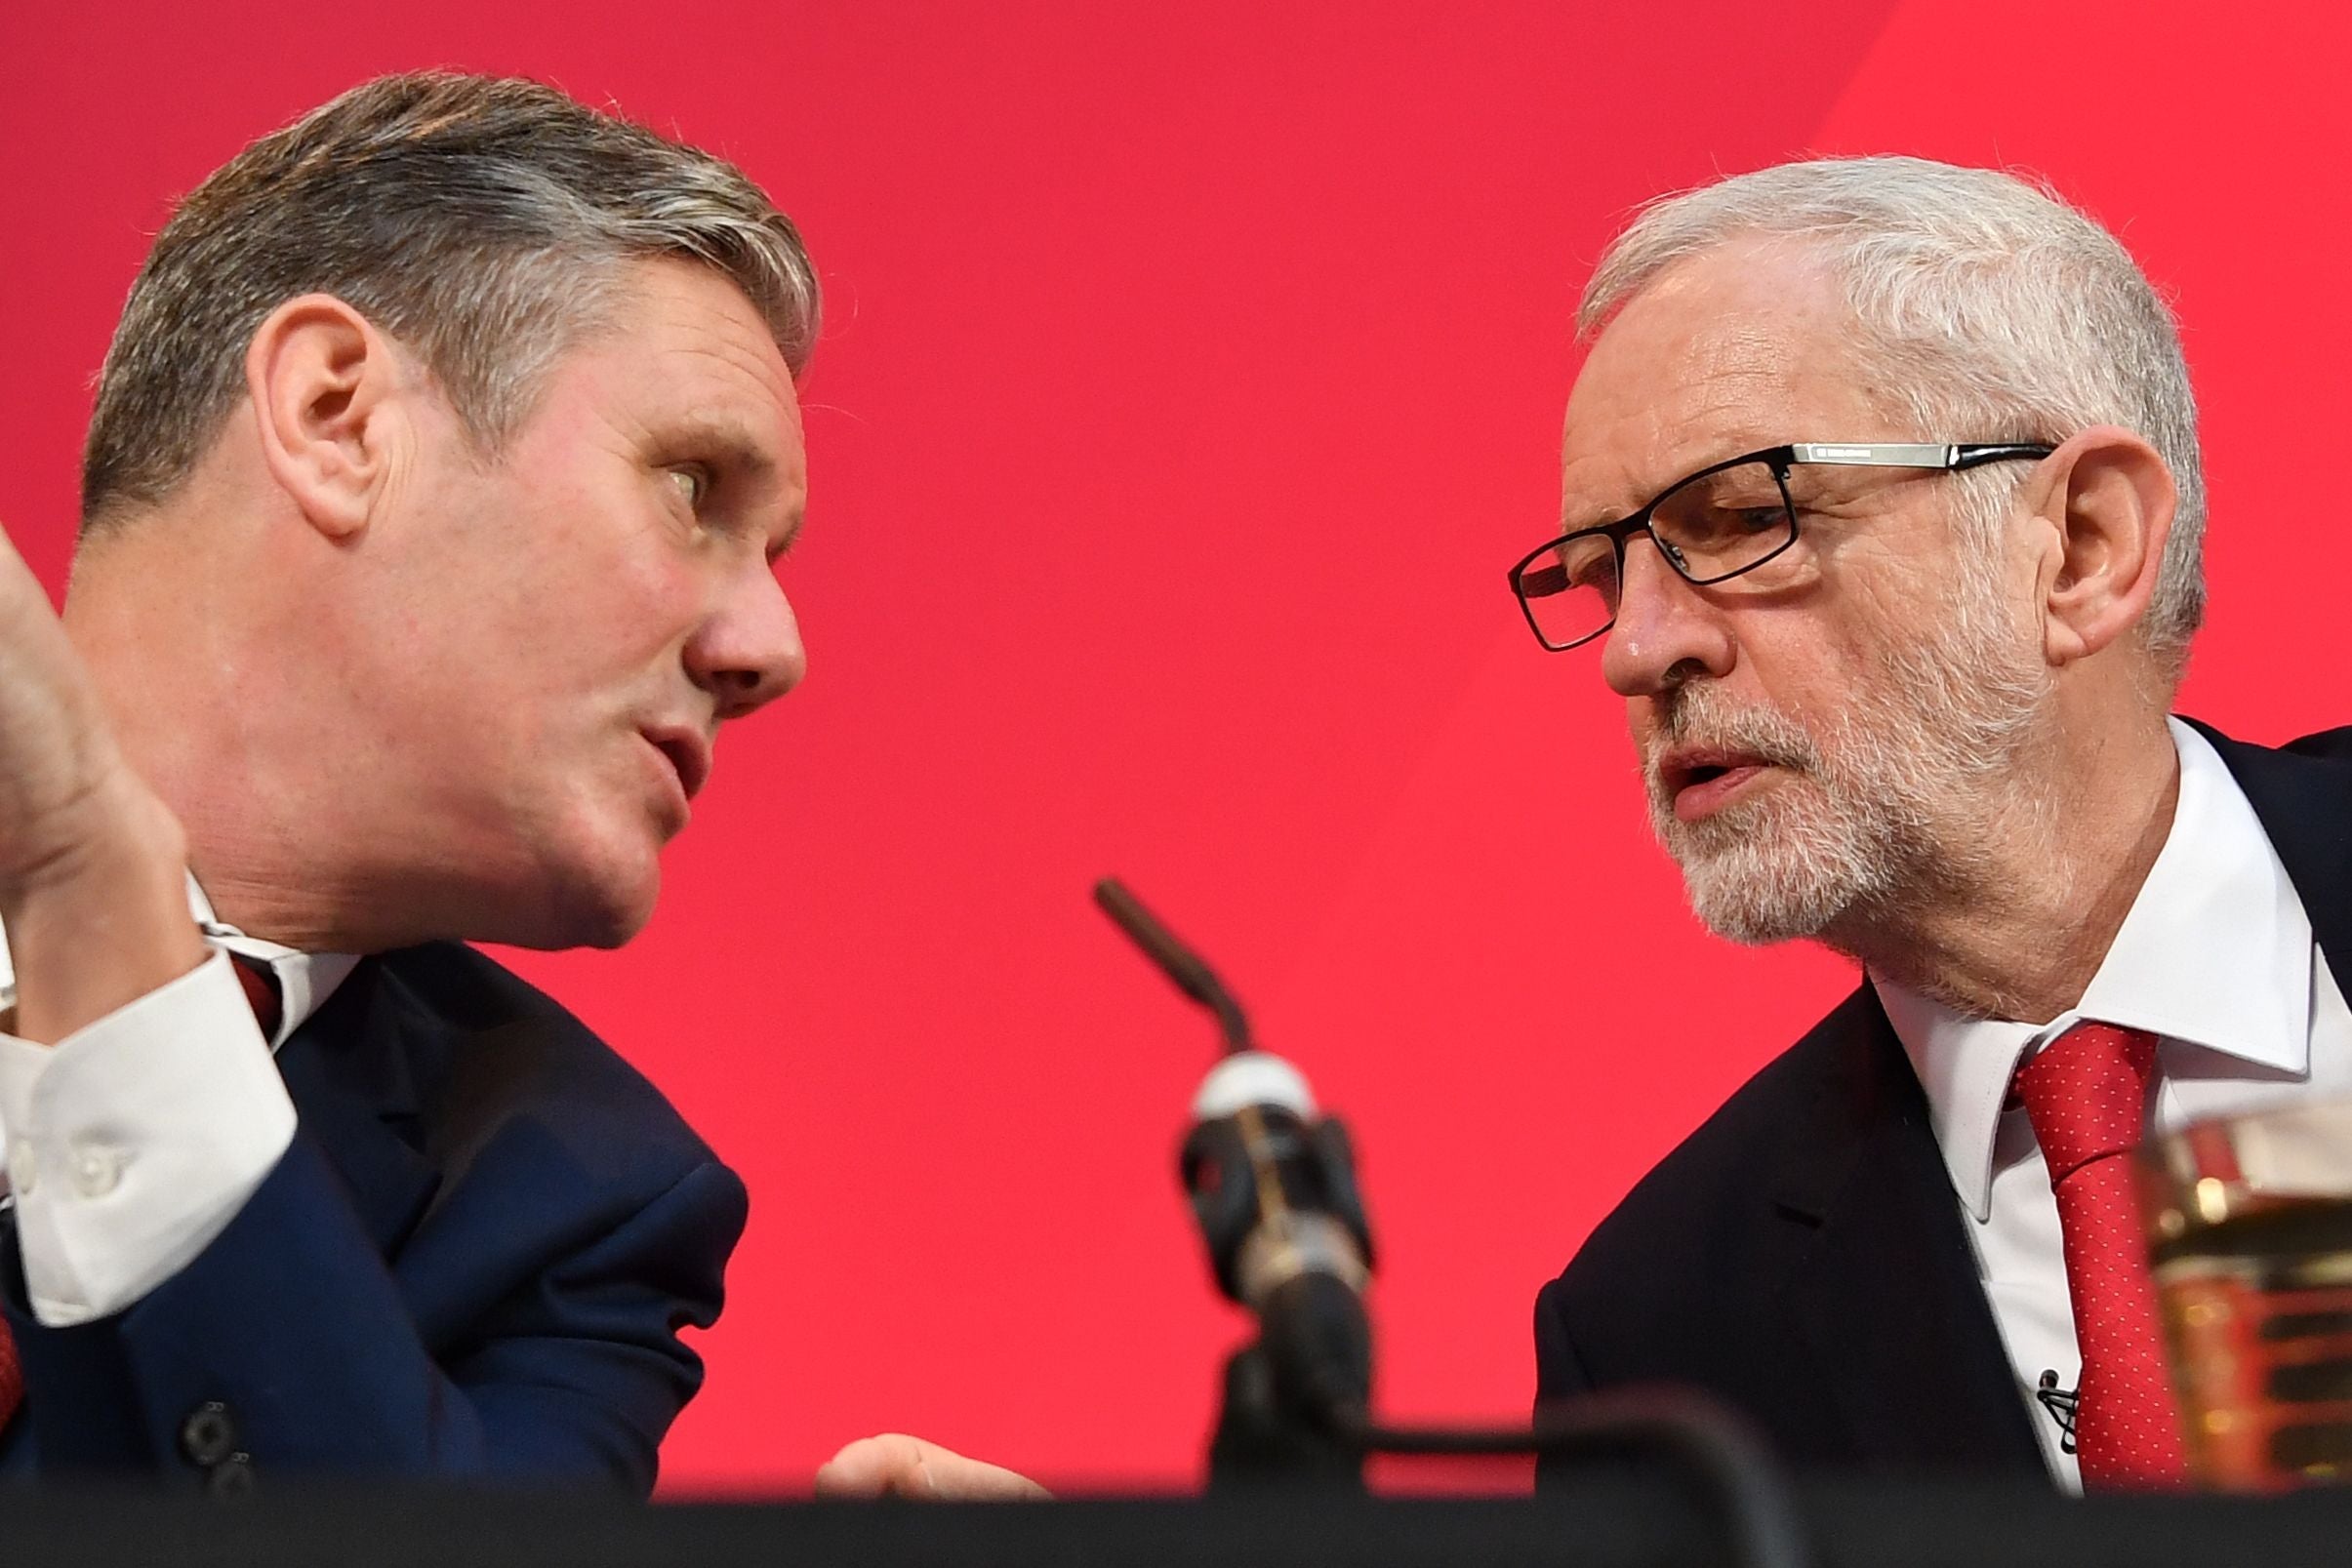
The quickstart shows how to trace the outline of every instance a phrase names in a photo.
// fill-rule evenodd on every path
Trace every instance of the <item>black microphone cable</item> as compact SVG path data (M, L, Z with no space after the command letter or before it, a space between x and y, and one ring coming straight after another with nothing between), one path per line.
M1333 1412L1343 1428L1357 1431L1366 1452L1420 1456L1540 1455L1578 1461L1648 1461L1687 1481L1737 1563L1753 1568L1804 1568L1812 1561L1789 1485L1763 1444L1740 1419L1715 1401L1689 1390L1662 1387L1613 1389L1539 1408L1527 1427L1397 1427L1372 1422L1359 1410Z

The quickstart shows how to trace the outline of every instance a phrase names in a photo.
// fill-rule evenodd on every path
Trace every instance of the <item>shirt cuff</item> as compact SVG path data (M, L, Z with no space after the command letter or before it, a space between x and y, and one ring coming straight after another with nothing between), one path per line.
M68 1327L122 1311L183 1268L213 1242L281 1158L293 1139L297 1115L227 954L216 949L202 965L48 1047L0 1032L0 1121L31 1310L44 1326Z

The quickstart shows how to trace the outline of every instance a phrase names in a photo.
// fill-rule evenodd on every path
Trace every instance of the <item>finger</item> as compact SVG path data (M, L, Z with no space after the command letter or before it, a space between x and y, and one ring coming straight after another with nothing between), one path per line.
M849 1443L816 1473L816 1494L823 1499L866 1499L887 1496L935 1501L1036 1501L1051 1497L1043 1487L1010 1469L961 1456L939 1445L907 1434L889 1433Z
M889 1433L858 1440L845 1446L816 1473L815 1488L817 1497L832 1499L867 1499L884 1496L925 1498L932 1495L931 1480L923 1466L928 1445L907 1434Z
M1010 1502L1050 1500L1051 1494L1033 1480L1010 1469L986 1462L970 1459L928 1444L923 1466L938 1500L963 1502Z

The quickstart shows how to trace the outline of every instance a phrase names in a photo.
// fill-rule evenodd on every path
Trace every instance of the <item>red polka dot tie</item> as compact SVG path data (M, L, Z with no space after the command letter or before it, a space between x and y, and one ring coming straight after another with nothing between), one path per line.
M2153 1488L2182 1485L2185 1478L2184 1445L2165 1365L2155 1299L2128 1152L2141 1141L2157 1043L2153 1034L2087 1021L2071 1027L2019 1070L2014 1084L2047 1160L2059 1211L2064 1261L2082 1359L2076 1442L2086 1489Z

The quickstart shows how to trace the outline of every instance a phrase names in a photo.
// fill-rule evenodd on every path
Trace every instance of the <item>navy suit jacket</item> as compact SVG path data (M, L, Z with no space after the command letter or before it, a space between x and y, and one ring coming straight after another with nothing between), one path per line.
M14 1227L0 1216L0 1294L24 1365L25 1403L0 1437L0 1472L150 1474L237 1489L277 1471L309 1471L652 1487L661 1436L701 1381L701 1363L679 1330L710 1325L720 1309L722 1269L747 1219L744 1187L646 1081L553 1001L469 947L438 943L365 959L277 1055L300 1123L291 1148L223 1232L189 1266L120 1315L69 1329L40 1328L27 1312Z
M1791 1464L1909 1473L2048 1474L1994 1320L1916 1074L1867 982L1796 1045L1770 1064L1636 1186L1538 1298L1535 1315L1540 1400L1633 1384L1692 1385L1748 1416ZM2352 728L2307 738L2280 751L2239 744L2200 726L2221 753L2291 876L2332 975L2352 978Z

